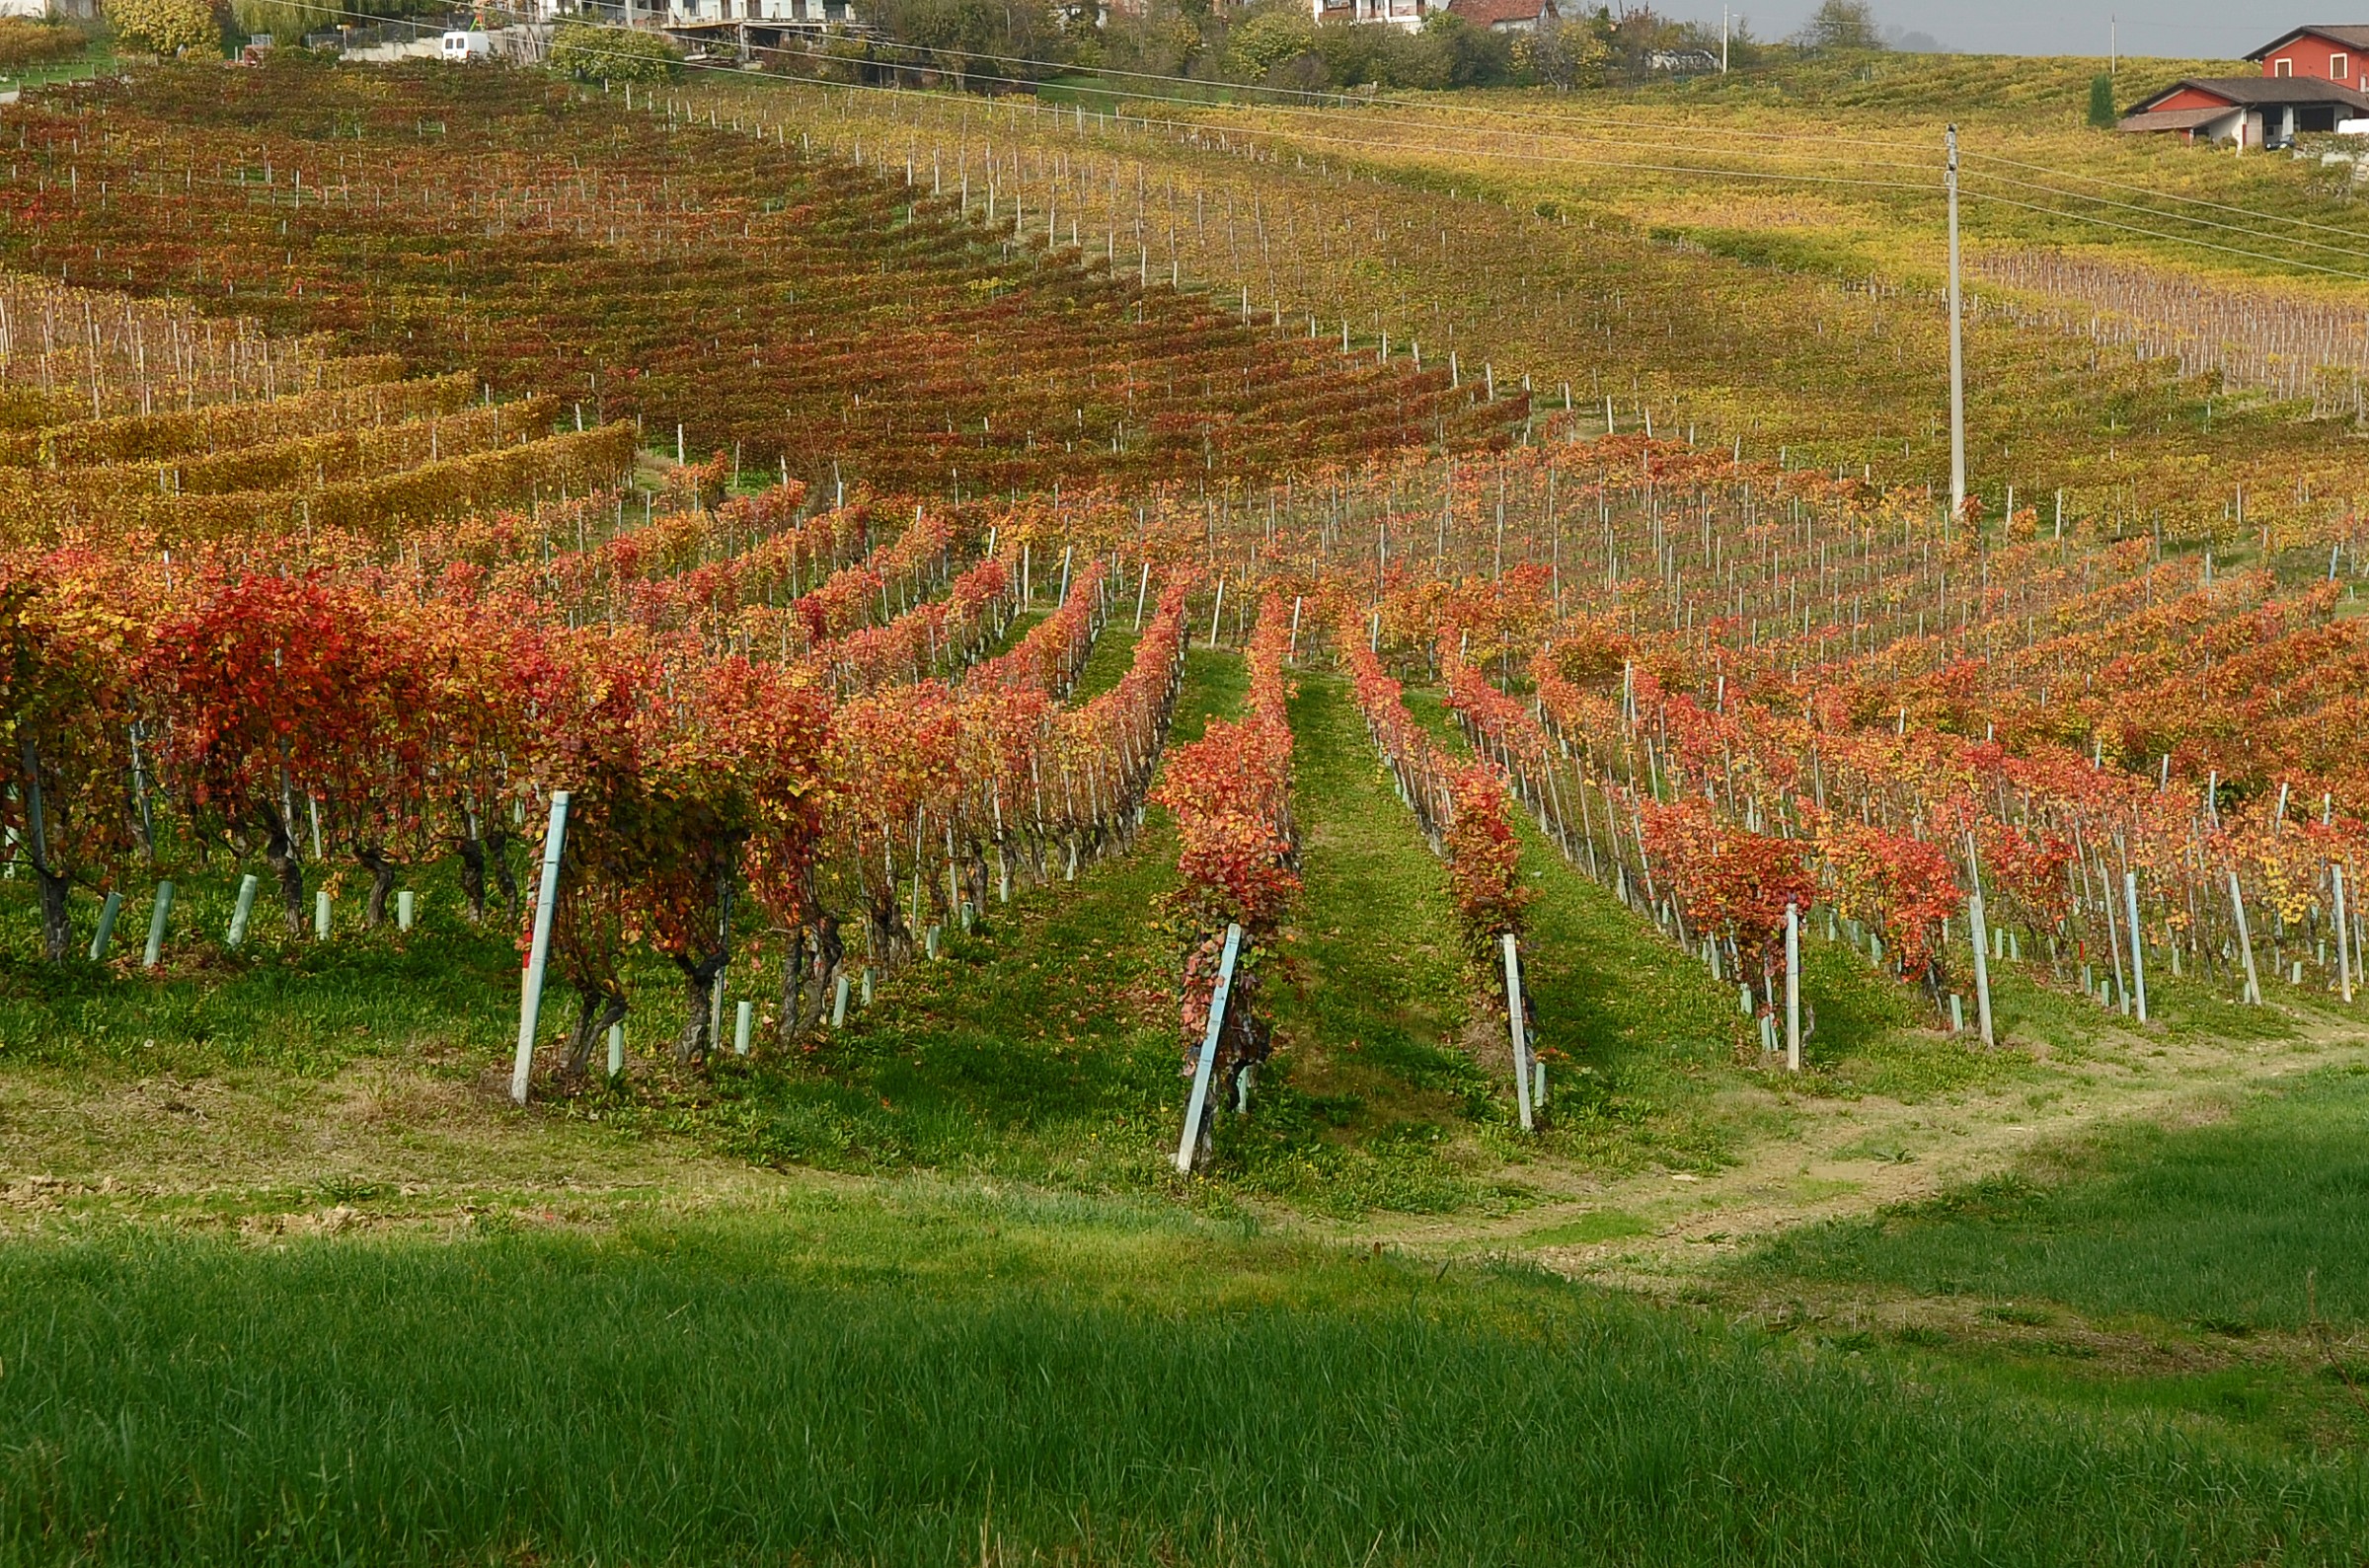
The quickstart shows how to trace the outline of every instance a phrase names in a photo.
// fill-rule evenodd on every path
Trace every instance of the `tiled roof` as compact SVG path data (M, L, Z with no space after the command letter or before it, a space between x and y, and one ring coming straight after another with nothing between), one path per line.
M2369 96L2322 78L2302 77L2260 77L2185 78L2134 107L2134 112L2148 112L2152 107L2183 90L2199 91L2234 105L2272 106L2331 103L2369 111Z
M2351 48L2369 50L2369 26L2339 25L2307 25L2294 28L2268 43L2243 57L2251 59L2261 59L2299 37L2309 35L2324 37Z
M2236 105L2210 108L2137 112L2118 121L2118 129L2131 132L2193 130L2233 113Z
M1544 16L1559 15L1553 0L1449 0L1449 13L1471 24L1485 27L1503 22L1534 22Z

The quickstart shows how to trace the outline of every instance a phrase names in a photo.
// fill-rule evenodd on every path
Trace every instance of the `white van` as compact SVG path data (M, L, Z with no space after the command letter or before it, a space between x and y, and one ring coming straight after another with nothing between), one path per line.
M463 63L473 60L491 60L494 52L489 33L476 31L448 31L441 36L441 58L448 62Z

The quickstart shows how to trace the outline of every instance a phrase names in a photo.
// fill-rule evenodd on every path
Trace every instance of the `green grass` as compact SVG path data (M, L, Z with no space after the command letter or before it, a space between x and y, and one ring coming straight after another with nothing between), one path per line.
M1246 1186L1347 1213L1369 1207L1420 1212L1464 1207L1491 1196L1471 1172L1478 1161L1462 1136L1474 1122L1500 1121L1488 1073L1457 1045L1472 989L1443 873L1386 780L1346 685L1338 676L1302 671L1289 711L1294 739L1293 810L1301 832L1303 896L1283 936L1283 962L1264 988L1276 1029L1277 1053L1261 1080L1254 1116L1219 1124L1219 1169L1238 1171Z
M1152 112L1157 105L1224 105L1239 102L1263 102L1279 98L1254 87L1226 83L1171 81L1164 84L1157 96L1147 97L1146 84L1139 78L1107 76L1098 72L1065 72L1038 82L1034 96L1038 102L1060 108L1081 107L1089 113L1125 113L1138 116Z
M1130 853L1082 868L1076 881L1018 894L1011 906L992 905L977 935L952 934L941 961L917 963L886 984L876 1003L793 1060L719 1061L709 1083L645 1083L623 1095L593 1094L571 1109L629 1127L680 1131L707 1147L759 1163L863 1170L922 1167L964 1170L1098 1191L1159 1180L1162 1142L1174 1139L1183 1114L1174 1030L1172 957L1155 922L1159 902L1174 885L1175 837L1164 812L1154 810ZM1244 678L1238 658L1198 651L1189 654L1172 743L1195 738L1208 717L1237 708ZM1115 626L1100 639L1079 686L1081 700L1115 683L1132 657L1132 636Z
M1079 1202L908 1195L800 1198L768 1211L586 1232L510 1229L445 1242L400 1237L254 1247L111 1226L0 1249L0 1562L556 1563L913 1562L1471 1563L1662 1562L2084 1563L2350 1561L2369 1529L2369 1479L2353 1457L2278 1454L2150 1416L2091 1416L1917 1385L1881 1354L1820 1352L1605 1299L1529 1272L1440 1270L1281 1242L1176 1214Z
M1766 1247L1749 1265L1757 1274L1828 1284L1878 1284L1928 1296L2053 1302L2094 1316L2131 1315L2217 1331L2297 1330L2306 1326L2306 1279L2316 1275L2319 1309L2325 1320L2349 1327L2369 1323L2369 1222L2361 1198L2369 1189L2369 1150L2359 1134L2369 1103L2369 1076L2352 1070L2314 1074L2292 1087L2248 1099L2223 1122L2189 1127L2126 1126L2035 1160L2026 1167L1874 1219L1830 1223L1788 1235Z
M180 876L160 969L140 969L153 889L133 889L120 916L108 966L81 957L97 922L99 900L78 891L72 903L78 950L67 964L52 966L39 959L39 924L30 877L0 881L0 1062L105 1072L203 1074L237 1067L266 1067L318 1077L360 1057L401 1050L491 1059L516 1029L517 956L498 906L483 927L465 921L455 863L423 866L408 884L420 892L419 926L409 934L396 932L393 918L375 934L358 931L358 901L337 901L338 935L328 944L284 934L275 907L259 900L247 944L235 955L221 949L242 866L219 864Z
M1551 1106L1543 1146L1599 1169L1633 1169L1651 1161L1679 1169L1708 1170L1725 1161L1743 1139L1779 1131L1775 1105L1752 1106L1725 1092L1754 1076L1759 1054L1756 1026L1741 1013L1737 993L1567 859L1516 802L1510 812L1521 845L1521 873L1540 895L1527 910L1522 974L1535 1010L1534 1041L1550 1064ZM1839 945L1811 939L1803 952L1804 993L1815 1025L1804 1045L1804 1075L1785 1084L1811 1093L1877 1093L1910 1101L2020 1076L2030 1066L2024 1058L1971 1053L1932 1033L1921 1001ZM1406 694L1410 709L1454 755L1470 754L1437 689L1420 687Z

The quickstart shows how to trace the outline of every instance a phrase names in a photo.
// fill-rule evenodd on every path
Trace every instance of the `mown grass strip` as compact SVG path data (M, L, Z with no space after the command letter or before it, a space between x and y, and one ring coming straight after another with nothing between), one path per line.
M889 1208L851 1197L750 1218L574 1235L543 1232L453 1242L334 1240L265 1248L129 1231L0 1250L0 1562L1015 1562L1045 1552L1081 1562L1323 1563L1800 1562L2038 1564L2350 1560L2369 1530L2369 1478L2353 1457L2294 1458L2150 1421L2089 1418L1915 1386L1880 1357L1821 1354L1615 1303L1531 1274L1453 1274L1250 1239L1100 1206L947 1203Z
M1371 1208L1422 1211L1461 1207L1487 1196L1470 1174L1475 1162L1453 1148L1474 1122L1491 1116L1489 1079L1458 1043L1468 1020L1466 965L1443 872L1388 783L1345 684L1337 676L1302 670L1290 710L1295 746L1293 803L1303 842L1303 896L1284 940L1285 960L1263 989L1273 1010L1278 1047L1248 1119L1220 1121L1219 1163L1251 1187L1348 1214Z
M2289 1087L2249 1098L2218 1124L2184 1126L2128 1124L2033 1156L2021 1168L1882 1216L1818 1225L1775 1239L1751 1261L1753 1273L1821 1282L1891 1285L1929 1296L2051 1302L2091 1314L2133 1314L2229 1333L2306 1328L2310 1279L2323 1319L2351 1329L2369 1321L2369 1222L2359 1198L2369 1187L2369 1152L2359 1134L2369 1103L2369 1076L2357 1069L2318 1073Z

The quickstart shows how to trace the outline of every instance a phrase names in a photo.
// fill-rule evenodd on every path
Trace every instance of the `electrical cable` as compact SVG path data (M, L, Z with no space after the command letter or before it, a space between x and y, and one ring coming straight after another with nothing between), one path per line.
M2164 220L2219 230L2272 243L2297 246L2369 261L2369 250L2357 250L2323 242L2248 228L2201 217L2164 212L2158 209L2056 187L1994 174L1983 174L1979 178L2002 183L2020 188L2097 204Z
M2044 206L1987 192L1960 190L1968 198L2116 230L2258 261L2263 261L2330 275L2369 281L2369 272L2355 272L2292 259L2276 257L2202 240L2146 229L2133 225Z
M1705 178L1909 190L1928 195L1941 194L1941 186L1785 171L1762 171L1612 159L1594 159L1575 154L1497 151L1492 156L1536 164L1563 164ZM1988 191L1961 188L1971 198L2039 214L2219 253L2334 276L2369 280L2369 272L2355 272L2290 257L2281 257L2004 196ZM2297 245L2345 257L2369 256L2328 244L2160 211L2082 192L2064 190L2008 176L1986 174L1981 177L2073 201L2093 202L2172 222L2205 226L2276 244ZM1988 161L2190 203L2214 207L2271 221L2306 222L2189 198L1985 154ZM293 9L319 15L344 17L370 23L407 25L403 19L378 16L310 0L282 0ZM794 85L815 88L827 94L831 89L917 98L929 96L912 89L865 83L822 83L798 79ZM736 67L684 61L684 68L747 82L747 74ZM1355 148L1367 145L1352 137L1302 136L1289 139ZM1156 98L1152 95L1112 93L1108 95L1197 107L1220 107L1197 102ZM1038 85L1030 79L989 75L979 78L1002 86L1029 87ZM1200 86L1186 78L1157 76L1152 73L1121 72L1129 77ZM1059 62L1038 62L1015 56L972 55L967 57L1058 67ZM1171 129L1207 129L1200 122L1155 121L1146 116L1143 122L1161 124ZM1391 121L1394 128L1438 129ZM1328 112L1312 108L1287 112L1324 114ZM1774 139L1783 133L1739 133ZM1246 135L1282 135L1280 132L1242 131ZM924 53L921 45L894 44L899 47ZM2348 232L2331 226L2311 225L2337 233ZM618 58L641 58L619 52ZM1308 90L1275 90L1306 94ZM1489 113L1507 113L1499 111L1476 111ZM1327 95L1339 102L1341 94ZM1888 147L1902 144L1870 143Z
M2094 184L2165 200L2261 218L2265 220L2336 233L2355 239L2369 241L2369 233L2347 228L2280 214L2258 212L2254 209L2179 194L2095 176L2028 163L2000 155L1961 151L1961 168L1972 162L1998 163L2056 178Z

